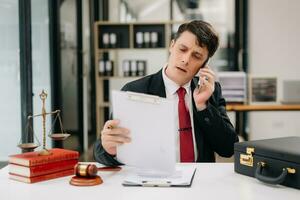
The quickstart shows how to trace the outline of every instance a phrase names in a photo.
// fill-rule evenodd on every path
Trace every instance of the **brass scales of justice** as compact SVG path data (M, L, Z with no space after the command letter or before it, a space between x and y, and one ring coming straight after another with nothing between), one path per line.
M23 150L30 151L31 151L40 146L40 143L38 139L33 130L30 120L33 120L33 118L38 117L42 117L42 124L43 138L42 136L43 143L43 147L41 151L39 151L39 155L49 155L52 153L47 149L46 148L46 116L49 115L55 115L55 117L48 135L52 140L56 141L60 141L64 140L70 136L70 134L64 132L64 131L60 114L61 110L57 110L50 112L46 112L45 105L45 101L47 97L47 94L43 89L42 92L39 96L42 101L42 113L34 115L30 115L27 117L26 134L28 137L29 135L29 131L31 131L34 137L33 138L33 142L29 142L23 143L21 138L21 142L17 146ZM52 133L52 130L54 125L57 120L58 119L61 133Z

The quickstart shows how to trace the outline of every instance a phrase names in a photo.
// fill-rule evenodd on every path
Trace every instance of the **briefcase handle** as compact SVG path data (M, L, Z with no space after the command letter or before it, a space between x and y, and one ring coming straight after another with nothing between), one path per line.
M279 176L275 177L270 177L262 175L263 168L267 165L266 164L265 162L259 162L258 161L257 166L255 173L255 178L263 182L270 184L274 184L274 185L283 183L286 178L288 174L289 173L293 174L296 173L295 169L289 168L284 168L283 167L282 172Z

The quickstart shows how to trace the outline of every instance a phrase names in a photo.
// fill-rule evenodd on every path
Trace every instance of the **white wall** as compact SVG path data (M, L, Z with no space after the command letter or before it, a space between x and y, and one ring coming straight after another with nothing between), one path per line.
M118 22L120 17L120 0L110 0L109 3L109 21L116 22Z
M148 21L165 21L169 20L170 16L170 1L168 0L161 0L159 1L153 1L153 3L151 4L149 4L149 6L141 11L138 12L138 21L143 21L141 22Z
M300 79L300 47L300 28L299 24L300 20L300 0L251 0L249 3L249 72L255 75L276 76L278 79L278 100L282 99L282 80L289 79ZM252 112L249 116L250 139L256 139L294 135L300 136L300 112L281 112Z

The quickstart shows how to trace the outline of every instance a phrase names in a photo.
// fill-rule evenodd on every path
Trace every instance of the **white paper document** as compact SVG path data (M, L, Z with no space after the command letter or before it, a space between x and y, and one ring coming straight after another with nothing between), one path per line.
M177 166L175 171L173 174L166 177L156 177L137 175L131 174L126 177L122 184L125 186L133 186L154 187L190 187L192 184L193 178L196 171L196 167L190 166Z
M176 160L175 139L176 130L175 117L175 106L174 101L156 96L130 92L116 91L112 91L112 103L113 119L120 119L120 127L128 128L130 130L131 142L121 145L117 147L117 160L129 166L136 167L139 174L171 175L175 169Z

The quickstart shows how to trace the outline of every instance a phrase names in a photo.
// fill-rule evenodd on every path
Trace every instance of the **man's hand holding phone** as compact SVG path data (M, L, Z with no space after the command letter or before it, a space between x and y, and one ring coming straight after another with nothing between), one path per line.
M196 106L198 110L202 110L206 108L206 103L213 93L215 88L215 74L210 68L207 64L206 66L200 69L199 74L199 80L198 85L195 89L193 94Z

